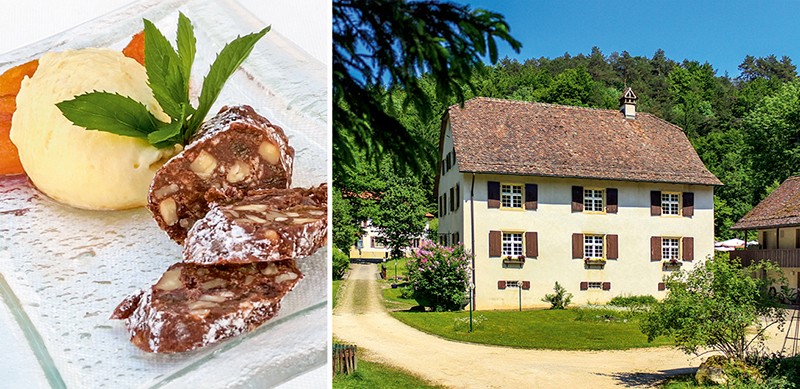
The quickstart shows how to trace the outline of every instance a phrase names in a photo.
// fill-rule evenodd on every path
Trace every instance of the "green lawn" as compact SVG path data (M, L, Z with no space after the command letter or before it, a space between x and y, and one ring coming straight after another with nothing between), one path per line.
M670 338L658 338L651 343L647 342L646 336L640 332L638 320L632 319L607 322L602 319L575 320L582 314L579 310L570 309L566 310L491 311L480 311L472 313L479 324L474 324L473 333L468 332L468 312L419 312L399 311L391 312L392 316L405 323L420 330L445 338L460 341L523 348L567 350L607 350L636 348L671 345Z
M337 303L337 295L342 283L342 280L335 280L333 281L332 282L332 297L331 295L332 301L332 307L335 308Z
M387 261L385 264L387 271L387 277L385 281L394 282L395 278L395 260L397 265L396 272L397 276L399 276L401 283L406 278L407 270L406 266L407 258L392 260Z
M363 388L367 389L380 388L442 388L439 386L434 386L406 371L398 369L382 364L370 362L359 359L357 363L357 369L355 373L350 375L338 375L334 377L332 388Z

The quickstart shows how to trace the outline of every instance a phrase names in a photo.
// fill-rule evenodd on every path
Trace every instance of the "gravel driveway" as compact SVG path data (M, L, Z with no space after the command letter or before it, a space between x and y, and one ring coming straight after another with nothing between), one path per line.
M558 388L653 387L668 376L693 372L703 359L685 354L673 348L653 348L618 351L576 351L528 350L454 342L421 332L398 321L390 316L382 305L378 281L378 267L371 264L353 264L348 278L339 294L339 300L333 314L333 335L341 341L358 345L373 360L406 369L432 382L450 387L462 388ZM780 347L784 339L774 337L770 345Z

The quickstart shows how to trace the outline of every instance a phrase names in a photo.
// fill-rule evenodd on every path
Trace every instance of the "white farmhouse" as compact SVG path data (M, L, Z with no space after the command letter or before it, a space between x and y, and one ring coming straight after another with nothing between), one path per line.
M437 183L440 243L453 245L461 241L474 255L474 309L499 309L548 305L540 300L552 290L556 280L574 295L573 303L606 302L616 295L665 295L663 277L676 268L688 266L713 254L714 238L713 187L722 184L704 165L681 129L648 113L635 113L636 97L630 87L622 97L620 111L474 97L462 106L451 106L443 117L440 140L441 165Z

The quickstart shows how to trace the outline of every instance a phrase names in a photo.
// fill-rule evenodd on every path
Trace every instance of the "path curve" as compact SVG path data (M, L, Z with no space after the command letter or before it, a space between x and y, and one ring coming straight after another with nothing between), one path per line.
M403 368L437 384L458 388L559 388L582 387L602 388L607 387L652 387L668 376L692 372L701 362L700 358L689 356L673 348L653 348L618 351L576 351L530 350L454 342L421 332L391 317L384 308L378 282L378 267L373 264L352 264L348 278L339 294L337 306L333 313L333 335L341 341L358 345L372 360Z

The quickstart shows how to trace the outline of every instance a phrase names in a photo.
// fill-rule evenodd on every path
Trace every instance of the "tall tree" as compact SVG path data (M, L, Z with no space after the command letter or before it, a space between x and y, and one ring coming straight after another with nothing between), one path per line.
M357 159L355 150L364 150L368 161L376 161L386 153L392 154L395 161L416 171L425 164L434 164L434 147L425 142L384 110L381 101L387 90L401 88L407 91L402 105L413 106L425 118L432 117L431 100L422 90L419 81L420 74L429 73L436 81L435 95L440 101L451 95L463 102L465 89L473 89L472 72L487 55L493 64L498 60L497 41L505 41L517 52L522 45L509 35L509 28L502 15L481 9L472 10L469 6L435 1L362 0L333 0L333 130L334 170L353 165Z
M380 231L380 239L390 248L392 258L398 258L403 255L402 248L407 247L413 238L422 237L425 227L426 201L424 193L420 188L418 183L411 179L394 179L380 199L380 204L373 218L372 223Z

